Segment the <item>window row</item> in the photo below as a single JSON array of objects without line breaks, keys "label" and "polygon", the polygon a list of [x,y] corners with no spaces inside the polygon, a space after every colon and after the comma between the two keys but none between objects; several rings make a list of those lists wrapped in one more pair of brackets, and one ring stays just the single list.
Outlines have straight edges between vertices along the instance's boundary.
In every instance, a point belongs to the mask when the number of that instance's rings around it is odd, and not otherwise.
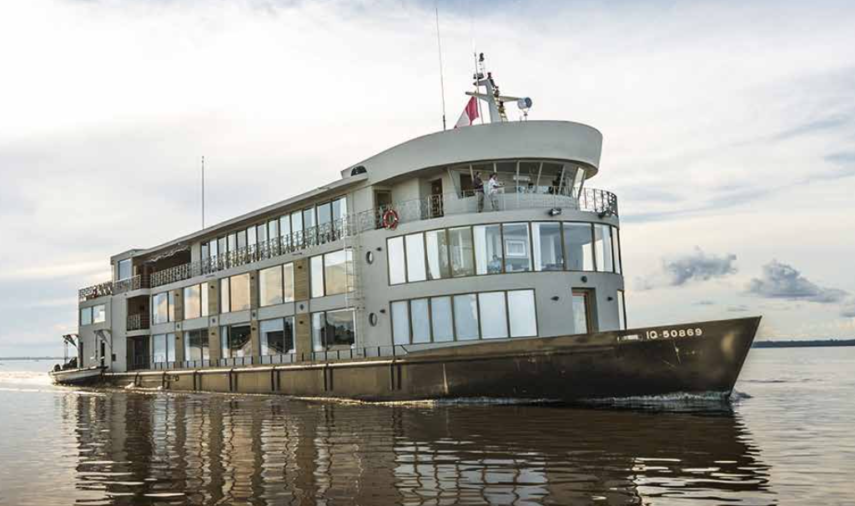
[{"label": "window row", "polygon": [[314,298],[345,293],[353,290],[354,284],[353,258],[351,249],[344,249],[321,255],[311,257],[310,262],[311,290],[311,297]]},{"label": "window row", "polygon": [[279,239],[282,244],[290,243],[292,235],[303,237],[304,234],[326,225],[334,226],[346,217],[347,211],[347,204],[346,197],[341,197],[335,200],[293,212],[218,238],[201,244],[201,258],[202,262],[209,260],[213,262],[220,258],[226,258],[229,253],[236,253],[259,245],[263,245],[272,240]]},{"label": "window row", "polygon": [[387,239],[389,282],[393,284],[478,275],[536,271],[588,271],[621,273],[619,230],[607,224],[564,222],[522,222],[471,226],[436,230]]},{"label": "window row", "polygon": [[83,326],[106,322],[106,305],[101,304],[99,305],[82,308],[80,310],[79,325]]},{"label": "window row", "polygon": [[425,298],[393,302],[391,307],[394,344],[413,344],[516,337],[532,337],[537,335],[537,316],[533,289],[509,291],[487,292]]}]

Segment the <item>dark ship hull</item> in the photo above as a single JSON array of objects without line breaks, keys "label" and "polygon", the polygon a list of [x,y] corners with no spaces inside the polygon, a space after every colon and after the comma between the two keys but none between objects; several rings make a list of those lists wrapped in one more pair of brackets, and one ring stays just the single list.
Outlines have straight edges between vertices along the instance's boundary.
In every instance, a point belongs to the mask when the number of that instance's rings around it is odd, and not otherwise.
[{"label": "dark ship hull", "polygon": [[680,393],[696,394],[717,393],[724,396],[731,392],[756,334],[760,317],[556,337],[505,340],[411,352],[397,357],[361,358],[271,366],[194,369],[105,374],[101,379],[111,385],[174,390],[277,394],[305,397],[350,399],[368,401],[404,401],[469,398],[515,399],[574,402],[579,400],[664,395]]}]

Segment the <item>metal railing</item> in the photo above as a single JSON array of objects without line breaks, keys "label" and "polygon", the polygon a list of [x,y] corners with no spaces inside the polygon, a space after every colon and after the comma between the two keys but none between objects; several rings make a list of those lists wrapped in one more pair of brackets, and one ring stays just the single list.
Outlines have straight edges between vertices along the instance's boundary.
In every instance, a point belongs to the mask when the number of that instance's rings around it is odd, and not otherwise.
[{"label": "metal railing", "polygon": [[217,367],[238,367],[261,366],[294,364],[306,362],[332,362],[368,358],[399,357],[407,355],[407,348],[401,345],[389,346],[382,346],[368,347],[300,353],[292,353],[273,355],[236,357],[210,360],[201,360],[162,362],[156,362],[152,364],[151,370],[178,370]]},{"label": "metal railing", "polygon": [[127,316],[126,331],[146,330],[150,329],[150,316],[147,314],[132,314]]},{"label": "metal railing", "polygon": [[90,300],[109,295],[113,295],[114,284],[112,281],[108,281],[84,288],[79,290],[79,301],[81,302]]},{"label": "metal railing", "polygon": [[573,189],[552,187],[520,187],[511,192],[501,193],[494,196],[479,195],[473,191],[434,195],[381,207],[349,215],[344,218],[272,239],[199,261],[176,266],[153,273],[149,283],[152,288],[292,253],[339,240],[345,237],[382,228],[384,215],[393,209],[398,217],[398,223],[406,223],[436,218],[449,215],[496,211],[531,209],[569,209],[618,216],[617,197],[611,192],[587,187],[579,191]]}]

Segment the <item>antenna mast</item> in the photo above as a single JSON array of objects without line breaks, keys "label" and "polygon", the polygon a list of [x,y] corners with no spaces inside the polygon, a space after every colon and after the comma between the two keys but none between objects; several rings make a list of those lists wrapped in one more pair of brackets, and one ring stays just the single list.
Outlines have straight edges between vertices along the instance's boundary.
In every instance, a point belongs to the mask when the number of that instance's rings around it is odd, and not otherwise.
[{"label": "antenna mast", "polygon": [[442,52],[439,20],[438,7],[438,0],[435,0],[435,13],[437,37],[440,75],[442,106],[442,120],[443,130],[446,131],[446,109],[444,89],[444,80],[443,69]]},{"label": "antenna mast", "polygon": [[204,154],[201,158],[201,197],[202,219],[202,229],[206,228],[205,227],[205,159]]}]

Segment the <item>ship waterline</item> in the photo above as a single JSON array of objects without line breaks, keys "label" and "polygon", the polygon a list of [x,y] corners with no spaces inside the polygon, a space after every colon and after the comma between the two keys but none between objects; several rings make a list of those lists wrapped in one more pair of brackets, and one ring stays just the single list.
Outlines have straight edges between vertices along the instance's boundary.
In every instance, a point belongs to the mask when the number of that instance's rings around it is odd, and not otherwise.
[{"label": "ship waterline", "polygon": [[399,357],[355,358],[346,354],[343,358],[286,365],[266,365],[105,374],[102,382],[116,387],[157,388],[176,391],[200,391],[288,395],[298,397],[337,398],[371,401],[411,401],[448,398],[487,398],[513,400],[573,402],[613,397],[653,396],[677,393],[730,395],[760,322],[758,318],[738,319],[583,335],[501,341],[415,352]]}]

